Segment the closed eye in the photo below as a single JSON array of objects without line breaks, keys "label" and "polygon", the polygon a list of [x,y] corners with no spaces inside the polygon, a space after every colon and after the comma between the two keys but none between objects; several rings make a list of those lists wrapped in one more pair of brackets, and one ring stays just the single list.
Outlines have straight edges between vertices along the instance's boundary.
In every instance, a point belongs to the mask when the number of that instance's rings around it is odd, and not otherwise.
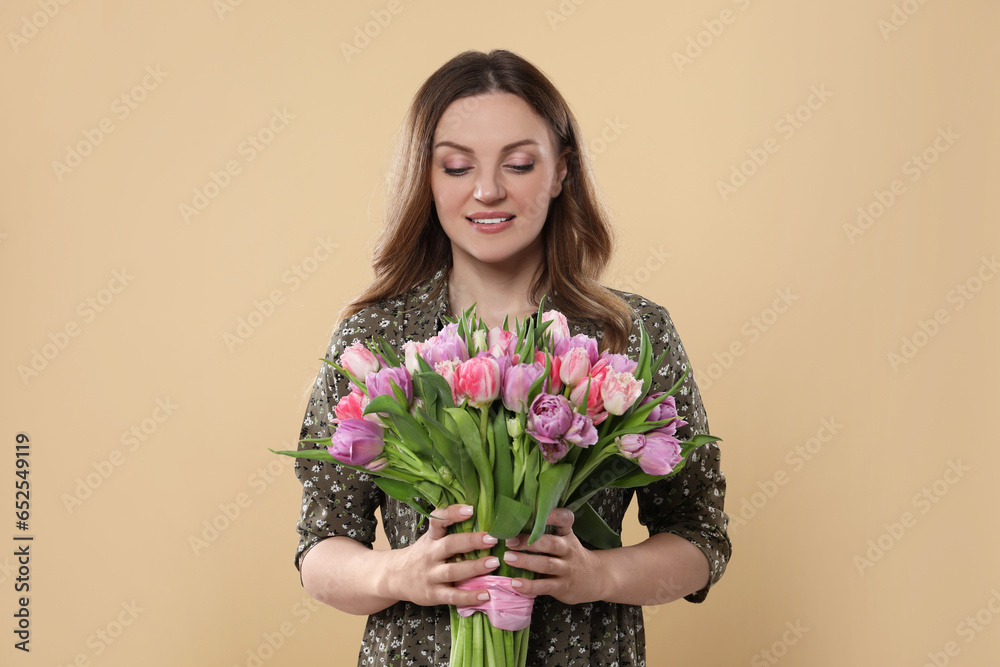
[{"label": "closed eye", "polygon": [[[534,163],[523,165],[508,165],[507,168],[516,173],[526,173],[532,171],[534,167]],[[456,168],[449,168],[445,167],[443,171],[446,175],[459,176],[463,175],[469,171],[470,167]]]}]

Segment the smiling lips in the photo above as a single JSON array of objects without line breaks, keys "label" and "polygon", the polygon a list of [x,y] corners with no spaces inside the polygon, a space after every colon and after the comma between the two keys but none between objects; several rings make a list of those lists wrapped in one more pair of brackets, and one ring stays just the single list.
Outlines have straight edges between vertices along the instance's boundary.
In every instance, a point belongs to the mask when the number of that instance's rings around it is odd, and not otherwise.
[{"label": "smiling lips", "polygon": [[489,211],[485,212],[477,212],[466,218],[474,223],[479,224],[494,225],[512,220],[515,216],[505,211]]}]

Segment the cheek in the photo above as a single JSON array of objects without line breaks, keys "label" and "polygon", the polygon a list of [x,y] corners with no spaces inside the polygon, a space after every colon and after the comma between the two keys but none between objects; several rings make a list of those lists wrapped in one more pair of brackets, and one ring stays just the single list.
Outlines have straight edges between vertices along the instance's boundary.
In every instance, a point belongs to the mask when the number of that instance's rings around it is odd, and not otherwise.
[{"label": "cheek", "polygon": [[439,208],[446,208],[454,202],[461,199],[462,195],[461,187],[456,179],[446,180],[438,178],[431,181],[432,196]]},{"label": "cheek", "polygon": [[522,211],[533,214],[532,217],[544,218],[551,196],[551,181],[546,175],[540,174],[529,179],[523,179],[508,190],[508,194],[517,201]]}]

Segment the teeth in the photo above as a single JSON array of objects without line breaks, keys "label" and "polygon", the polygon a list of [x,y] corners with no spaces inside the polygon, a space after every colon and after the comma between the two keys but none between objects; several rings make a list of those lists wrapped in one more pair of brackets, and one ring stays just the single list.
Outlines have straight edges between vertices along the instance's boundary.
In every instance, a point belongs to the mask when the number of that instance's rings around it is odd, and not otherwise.
[{"label": "teeth", "polygon": [[512,216],[504,218],[492,218],[470,219],[475,222],[481,224],[495,224],[509,220],[513,218]]}]

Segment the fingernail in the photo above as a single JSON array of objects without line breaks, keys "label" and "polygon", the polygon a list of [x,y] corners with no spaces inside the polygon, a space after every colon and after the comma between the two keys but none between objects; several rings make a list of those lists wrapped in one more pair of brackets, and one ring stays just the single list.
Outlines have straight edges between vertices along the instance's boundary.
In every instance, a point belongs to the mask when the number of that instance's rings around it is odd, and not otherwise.
[{"label": "fingernail", "polygon": [[484,592],[479,594],[477,599],[481,601],[487,601],[491,598],[490,597],[488,593]]},{"label": "fingernail", "polygon": [[504,560],[509,563],[517,561],[518,557],[516,553],[508,551],[508,552],[504,553]]},{"label": "fingernail", "polygon": [[462,505],[459,509],[459,514],[466,516],[473,516],[474,508],[470,505]]},{"label": "fingernail", "polygon": [[508,547],[514,547],[519,546],[520,542],[519,538],[510,538],[505,541],[505,545]]},{"label": "fingernail", "polygon": [[498,543],[498,539],[488,534],[483,537],[483,542],[488,545],[494,545]]},{"label": "fingernail", "polygon": [[495,557],[487,558],[486,565],[490,569],[498,567],[500,563],[499,559]]},{"label": "fingernail", "polygon": [[511,585],[513,588],[517,588],[519,589],[523,587],[523,582],[519,580],[515,579],[511,581]]}]

